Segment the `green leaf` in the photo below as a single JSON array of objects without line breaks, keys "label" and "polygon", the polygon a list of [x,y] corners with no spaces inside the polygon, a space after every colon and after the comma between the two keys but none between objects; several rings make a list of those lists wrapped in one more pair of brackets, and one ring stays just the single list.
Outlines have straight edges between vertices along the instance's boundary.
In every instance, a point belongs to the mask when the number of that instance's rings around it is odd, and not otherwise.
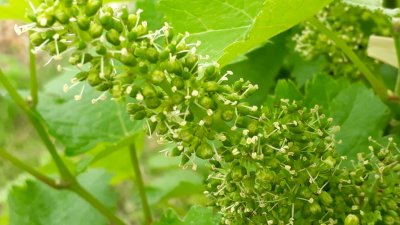
[{"label": "green leaf", "polygon": [[360,83],[350,84],[346,79],[338,79],[336,80],[331,77],[325,76],[317,76],[310,82],[306,86],[305,102],[308,107],[312,107],[317,104],[321,106],[321,111],[334,119],[334,124],[339,125],[341,128],[336,137],[337,140],[341,140],[342,143],[336,146],[338,152],[343,155],[348,156],[349,159],[355,159],[358,152],[367,152],[369,144],[368,137],[371,136],[377,138],[381,136],[384,128],[389,118],[389,110],[385,104],[369,89]]},{"label": "green leaf", "polygon": [[[0,4],[0,20],[5,19],[11,19],[26,20],[25,16],[25,12],[28,10],[32,10],[28,3],[28,0],[9,0],[4,4]],[[36,0],[30,0],[35,6],[40,1]]]},{"label": "green leaf", "polygon": [[214,213],[212,208],[209,207],[207,208],[200,206],[192,206],[192,207],[187,214],[183,220],[181,220],[177,214],[172,210],[171,209],[166,212],[161,218],[160,221],[154,223],[154,225],[218,225],[220,224],[221,216],[218,214]]},{"label": "green leaf", "polygon": [[289,80],[279,80],[275,88],[275,96],[280,99],[300,100],[303,98],[303,97],[301,93],[293,82]]},{"label": "green leaf", "polygon": [[369,144],[368,139],[369,136],[376,137],[380,137],[389,118],[389,110],[385,104],[374,94],[372,90],[368,89],[362,84],[358,83],[351,86],[341,91],[333,100],[331,104],[331,115],[334,119],[335,123],[340,125],[341,131],[336,136],[337,140],[342,140],[342,144],[337,146],[337,151],[343,155],[347,156],[351,159],[356,159],[357,152],[367,152]]},{"label": "green leaf", "polygon": [[202,0],[194,0],[190,1],[182,0],[160,0],[160,7],[174,28],[180,32],[184,32],[188,31],[191,35],[190,40],[195,41],[199,40],[203,43],[199,49],[199,53],[205,55],[209,55],[211,60],[217,61],[223,66],[233,61],[238,57],[263,44],[270,38],[286,30],[304,20],[312,16],[324,6],[328,4],[331,0],[322,0],[318,1],[310,0],[289,0],[285,1],[277,0],[254,0],[250,1],[236,0],[220,0],[216,1]]},{"label": "green leaf", "polygon": [[307,81],[311,80],[312,78],[323,71],[324,67],[328,62],[325,58],[321,56],[314,60],[306,60],[302,58],[299,54],[293,53],[291,54],[295,55],[292,57],[294,62],[293,68],[291,74],[291,75],[295,80],[297,84],[299,87],[303,87]]},{"label": "green leaf", "polygon": [[[8,200],[10,208],[10,225],[54,225],[58,224],[63,225],[85,225],[89,224],[104,225],[108,224],[107,220],[94,208],[75,194],[69,191],[63,190],[55,190],[38,181],[30,180],[23,186],[15,186],[10,193]],[[94,170],[78,176],[79,182],[106,206],[110,208],[115,207],[116,199],[115,193],[111,192],[108,186],[108,181],[110,177],[105,171]]]},{"label": "green leaf", "polygon": [[82,100],[78,101],[74,101],[74,95],[79,95],[83,83],[66,93],[62,92],[62,88],[72,76],[64,75],[48,83],[40,98],[40,102],[38,106],[38,110],[44,118],[48,125],[50,133],[60,141],[66,148],[66,155],[76,155],[87,151],[98,145],[106,143],[110,144],[116,142],[141,130],[142,130],[142,123],[130,120],[126,112],[125,106],[109,99],[92,104],[91,99],[99,97],[100,93],[91,87],[85,86]]},{"label": "green leaf", "polygon": [[176,197],[189,196],[195,194],[201,194],[203,190],[204,192],[203,181],[204,178],[200,174],[190,170],[182,170],[172,170],[167,172],[160,177],[159,177],[149,184],[147,192],[150,204],[155,204],[163,200],[170,198]]},{"label": "green leaf", "polygon": [[251,52],[246,55],[246,59],[236,63],[227,65],[224,69],[234,71],[234,74],[230,80],[232,82],[241,78],[248,80],[259,86],[259,90],[247,100],[255,104],[259,104],[263,103],[273,87],[275,83],[275,79],[282,67],[285,57],[288,52],[286,41],[287,41],[288,36],[286,32],[271,39],[271,41],[267,43],[262,47]]},{"label": "green leaf", "polygon": [[161,11],[157,9],[157,0],[137,0],[136,3],[136,7],[139,9],[143,9],[143,13],[141,15],[141,19],[142,19],[148,22],[148,28],[151,30],[160,29],[163,25],[164,20],[163,19],[163,15]]}]

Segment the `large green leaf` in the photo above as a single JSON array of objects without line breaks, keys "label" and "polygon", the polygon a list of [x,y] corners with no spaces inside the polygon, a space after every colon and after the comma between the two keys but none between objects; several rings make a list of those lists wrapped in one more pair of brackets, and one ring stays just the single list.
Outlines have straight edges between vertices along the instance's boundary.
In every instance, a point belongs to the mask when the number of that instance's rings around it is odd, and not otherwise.
[{"label": "large green leaf", "polygon": [[322,111],[334,119],[334,123],[342,127],[336,136],[337,140],[341,140],[342,143],[337,145],[337,149],[340,154],[348,156],[351,159],[355,159],[358,152],[367,152],[369,143],[368,137],[372,136],[376,138],[381,136],[385,125],[389,117],[389,111],[386,105],[369,89],[360,83],[350,84],[347,80],[341,79],[336,80],[327,76],[317,76],[312,81],[307,84],[306,89],[305,102],[310,108],[316,104],[322,106]]},{"label": "large green leaf", "polygon": [[[87,225],[89,224],[104,225],[108,224],[107,220],[94,208],[78,196],[71,192],[64,190],[55,190],[37,181],[30,180],[26,182],[26,186],[15,186],[9,194],[10,218],[10,225]],[[115,207],[116,199],[115,193],[111,192],[108,185],[108,181],[110,177],[106,172],[98,170],[86,172],[77,178],[82,184],[86,188],[104,204],[110,208]]]},{"label": "large green leaf", "polygon": [[342,140],[342,144],[338,145],[337,148],[338,152],[349,157],[351,159],[355,159],[358,152],[367,152],[369,144],[368,139],[369,136],[380,137],[389,118],[389,110],[385,104],[374,94],[372,90],[368,89],[362,84],[354,84],[340,92],[333,100],[331,104],[331,115],[334,119],[336,124],[340,125],[341,129],[337,136],[337,140]]},{"label": "large green leaf", "polygon": [[[31,10],[31,9],[28,3],[28,0],[9,0],[4,4],[0,4],[0,20],[5,19],[10,19],[25,20],[25,14],[26,10]],[[34,4],[35,4],[39,2],[39,0],[29,0]]]},{"label": "large green leaf", "polygon": [[211,59],[217,61],[223,66],[229,63],[233,60],[266,42],[270,38],[306,19],[312,16],[324,6],[328,4],[331,0],[322,0],[318,1],[308,0],[289,0],[285,1],[277,0],[254,0],[250,1],[236,0],[217,0],[213,1],[205,0],[160,0],[160,7],[175,29],[181,32],[188,31],[191,35],[190,40],[194,41],[199,40],[203,43],[199,49],[199,53],[205,55],[209,55]]},{"label": "large green leaf", "polygon": [[64,84],[68,83],[71,76],[67,75],[63,75],[49,83],[40,97],[40,101],[38,108],[48,125],[50,133],[60,141],[66,148],[66,155],[73,155],[79,154],[91,149],[97,145],[107,143],[111,144],[132,135],[136,132],[142,130],[142,123],[130,121],[124,105],[109,99],[92,104],[91,100],[98,97],[101,93],[86,85],[81,101],[74,101],[74,95],[80,94],[82,83],[65,94],[62,90]]},{"label": "large green leaf", "polygon": [[204,178],[200,174],[190,170],[182,170],[171,170],[151,182],[148,186],[147,195],[151,204],[155,204],[163,200],[174,197],[178,197],[189,196],[197,193],[198,194],[204,192],[203,182]]},{"label": "large green leaf", "polygon": [[213,212],[212,208],[207,208],[200,206],[193,206],[189,211],[183,220],[181,220],[177,214],[172,210],[168,210],[161,218],[160,221],[154,223],[154,225],[216,225],[220,224],[221,217],[220,215]]}]

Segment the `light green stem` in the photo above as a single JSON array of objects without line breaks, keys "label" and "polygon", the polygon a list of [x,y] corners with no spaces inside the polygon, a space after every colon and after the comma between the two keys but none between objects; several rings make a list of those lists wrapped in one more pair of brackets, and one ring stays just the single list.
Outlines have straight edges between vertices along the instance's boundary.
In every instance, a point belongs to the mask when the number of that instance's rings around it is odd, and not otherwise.
[{"label": "light green stem", "polygon": [[6,77],[4,73],[0,69],[0,81],[6,89],[10,96],[13,100],[26,114],[42,140],[52,157],[63,179],[68,180],[72,179],[73,176],[68,169],[62,160],[57,151],[54,145],[50,139],[44,126],[37,112],[32,110],[28,105],[25,100],[21,97],[17,91],[11,84]]},{"label": "light green stem", "polygon": [[37,112],[32,110],[11,84],[6,77],[4,73],[0,69],[0,81],[6,89],[11,97],[14,101],[26,114],[47,148],[53,159],[59,171],[62,178],[62,183],[66,185],[58,185],[54,186],[52,182],[48,180],[42,175],[40,175],[33,170],[22,162],[11,156],[4,151],[3,151],[1,155],[18,167],[25,170],[33,175],[39,175],[40,179],[38,180],[46,179],[45,183],[50,185],[51,187],[68,189],[72,191],[78,195],[85,200],[95,208],[113,224],[111,225],[125,225],[125,223],[117,217],[111,211],[92,195],[80,185],[76,179],[66,166],[59,155],[46,130]]},{"label": "light green stem", "polygon": [[60,189],[63,185],[62,185],[51,178],[45,175],[16,158],[3,149],[0,149],[0,157],[12,163],[12,164],[18,168],[27,172],[42,182],[56,189]]},{"label": "light green stem", "polygon": [[129,148],[130,150],[131,160],[135,175],[137,185],[142,203],[143,211],[144,217],[145,215],[146,224],[150,224],[152,223],[152,219],[151,212],[147,198],[143,179],[139,165],[139,160],[138,160],[136,148],[134,143],[132,143]]},{"label": "light green stem", "polygon": [[372,87],[377,94],[379,95],[382,100],[386,101],[388,97],[387,89],[384,84],[381,80],[377,79],[370,69],[366,66],[353,50],[348,46],[344,40],[340,38],[337,34],[329,29],[322,23],[316,18],[313,18],[308,21],[322,32],[326,34],[344,53],[354,64],[361,72]]},{"label": "light green stem", "polygon": [[393,30],[392,30],[395,46],[397,58],[397,62],[399,67],[398,70],[397,78],[395,88],[395,94],[398,96],[400,96],[400,23],[394,23],[393,26]]},{"label": "light green stem", "polygon": [[30,91],[32,99],[32,108],[36,108],[37,105],[39,100],[38,93],[38,83],[37,76],[36,59],[36,55],[30,50],[32,50],[32,46],[31,44],[29,52],[30,62]]}]

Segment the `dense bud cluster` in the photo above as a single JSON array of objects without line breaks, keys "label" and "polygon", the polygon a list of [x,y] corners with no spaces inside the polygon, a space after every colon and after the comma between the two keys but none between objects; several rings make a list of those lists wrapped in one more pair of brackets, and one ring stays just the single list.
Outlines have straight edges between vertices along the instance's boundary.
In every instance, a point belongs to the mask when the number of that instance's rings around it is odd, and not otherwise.
[{"label": "dense bud cluster", "polygon": [[[148,31],[146,22],[140,20],[140,10],[133,14],[125,7],[117,9],[102,5],[101,0],[45,0],[29,17],[34,23],[15,28],[19,32],[32,31],[30,35],[35,52],[43,50],[52,54],[51,60],[60,60],[67,55],[69,63],[79,70],[71,84],[64,87],[66,91],[84,80],[102,93],[93,103],[106,98],[106,92],[111,93],[113,99],[127,99],[127,110],[133,120],[145,120],[149,135],[156,134],[161,142],[173,142],[176,147],[167,153],[172,156],[181,156],[183,166],[191,165],[195,169],[193,157],[208,159],[213,170],[207,181],[207,194],[223,215],[223,224],[368,224],[367,216],[378,211],[385,221],[398,221],[399,180],[390,178],[399,175],[398,157],[388,149],[380,151],[371,146],[374,161],[367,163],[361,155],[353,170],[340,167],[342,158],[335,153],[334,133],[339,129],[331,124],[332,120],[319,112],[318,106],[308,109],[301,107],[299,103],[282,100],[269,107],[261,107],[248,104],[245,99],[257,90],[257,86],[241,79],[233,83],[226,82],[232,72],[222,73],[217,63],[204,63],[201,56],[195,52],[199,43],[186,43],[187,34],[175,34],[167,23],[160,30]],[[74,99],[81,100],[84,89]],[[377,202],[392,198],[394,201]],[[380,199],[374,198],[377,193]]]},{"label": "dense bud cluster", "polygon": [[[391,36],[391,24],[389,19],[382,13],[378,11],[373,12],[364,8],[350,5],[338,0],[325,7],[316,17],[328,28],[338,34],[347,44],[351,48],[362,57],[373,65],[375,61],[367,57],[365,53],[367,50],[369,36],[374,35]],[[323,70],[334,75],[355,77],[361,74],[343,53],[328,36],[322,33],[314,26],[306,22],[303,26],[302,31],[292,38],[296,43],[295,51],[308,60],[315,59],[324,55],[329,63],[324,64],[328,66]],[[340,67],[335,65],[341,65]]]},{"label": "dense bud cluster", "polygon": [[331,125],[332,119],[320,114],[317,106],[310,110],[303,108],[292,102],[282,100],[278,105],[265,112],[265,123],[259,125],[257,140],[254,144],[248,144],[244,140],[232,150],[226,147],[221,147],[220,153],[224,158],[222,166],[214,165],[214,173],[209,176],[208,193],[224,214],[223,223],[239,225],[250,224],[310,224],[314,221],[328,221],[332,216],[329,212],[333,205],[333,200],[331,194],[327,192],[332,182],[336,182],[336,172],[340,164],[340,159],[336,156],[334,148],[334,134],[339,128]]}]

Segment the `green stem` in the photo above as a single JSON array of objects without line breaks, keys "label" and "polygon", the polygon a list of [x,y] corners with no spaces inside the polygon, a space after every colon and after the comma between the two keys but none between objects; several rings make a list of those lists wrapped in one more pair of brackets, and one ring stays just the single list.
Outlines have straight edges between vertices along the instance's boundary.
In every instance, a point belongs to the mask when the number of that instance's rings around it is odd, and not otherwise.
[{"label": "green stem", "polygon": [[344,53],[354,64],[360,70],[372,87],[377,94],[385,101],[387,100],[388,96],[387,89],[384,84],[381,80],[377,79],[370,69],[366,66],[353,50],[348,46],[344,40],[340,38],[337,34],[329,29],[322,23],[316,18],[313,18],[308,21],[322,32],[326,34],[329,38],[335,42],[335,43]]},{"label": "green stem", "polygon": [[95,208],[105,216],[111,223],[111,225],[125,225],[125,223],[120,219],[116,216],[102,203],[85,189],[77,182],[74,182],[68,189],[75,193],[85,200],[92,206]]},{"label": "green stem", "polygon": [[145,217],[146,223],[147,224],[151,224],[152,222],[151,210],[150,209],[146,194],[145,189],[143,178],[140,170],[138,156],[137,158],[137,153],[136,148],[134,143],[132,143],[131,142],[129,150],[130,149],[131,160],[135,175],[137,185],[142,203],[143,211]]},{"label": "green stem", "polygon": [[33,176],[37,179],[53,188],[58,189],[65,187],[65,185],[56,182],[56,181],[49,177],[41,173],[32,167],[31,167],[13,156],[6,151],[2,149],[0,149],[0,157],[8,161],[18,168],[27,172]]},{"label": "green stem", "polygon": [[396,52],[398,65],[399,66],[398,71],[398,73],[395,88],[395,94],[398,96],[400,96],[400,23],[396,23],[396,21],[393,25],[392,34],[393,32],[393,37],[395,45]]},{"label": "green stem", "polygon": [[[30,108],[29,108],[27,104],[17,91],[11,84],[6,77],[4,73],[0,69],[0,81],[6,89],[11,97],[16,103],[27,115],[30,121],[46,146],[54,161],[59,171],[62,178],[62,183],[68,184],[63,187],[76,193],[94,207],[112,223],[112,225],[125,225],[123,221],[116,217],[111,211],[80,185],[72,174],[66,166],[59,155],[46,130],[38,114]],[[33,172],[33,170],[29,168],[20,161],[16,161],[15,158],[10,158],[10,155],[4,154],[4,151],[2,155],[13,161],[11,162],[17,163],[16,166],[29,172]],[[48,184],[53,184],[48,180],[45,181],[50,183]],[[44,176],[39,176],[42,178]],[[60,185],[55,186],[59,187]],[[38,175],[37,173],[34,174]]]},{"label": "green stem", "polygon": [[83,188],[79,183],[74,181],[71,183],[59,183],[26,164],[13,156],[6,151],[0,148],[0,156],[10,162],[18,168],[27,172],[33,176],[40,181],[55,189],[66,189],[75,193],[87,201],[91,205],[99,211],[111,222],[115,225],[125,225],[123,221],[118,218],[107,208],[99,201]]},{"label": "green stem", "polygon": [[36,59],[36,55],[31,51],[32,49],[32,45],[31,45],[29,50],[30,64],[30,91],[32,99],[32,108],[36,108],[39,99],[38,96],[38,82],[37,78]]},{"label": "green stem", "polygon": [[36,130],[52,157],[61,175],[64,180],[69,180],[73,179],[73,176],[64,163],[58,153],[54,145],[50,139],[44,126],[41,121],[40,117],[36,112],[31,110],[28,105],[11,84],[6,77],[4,73],[0,69],[0,81],[6,89],[9,94],[16,104],[27,114],[28,118]]}]

